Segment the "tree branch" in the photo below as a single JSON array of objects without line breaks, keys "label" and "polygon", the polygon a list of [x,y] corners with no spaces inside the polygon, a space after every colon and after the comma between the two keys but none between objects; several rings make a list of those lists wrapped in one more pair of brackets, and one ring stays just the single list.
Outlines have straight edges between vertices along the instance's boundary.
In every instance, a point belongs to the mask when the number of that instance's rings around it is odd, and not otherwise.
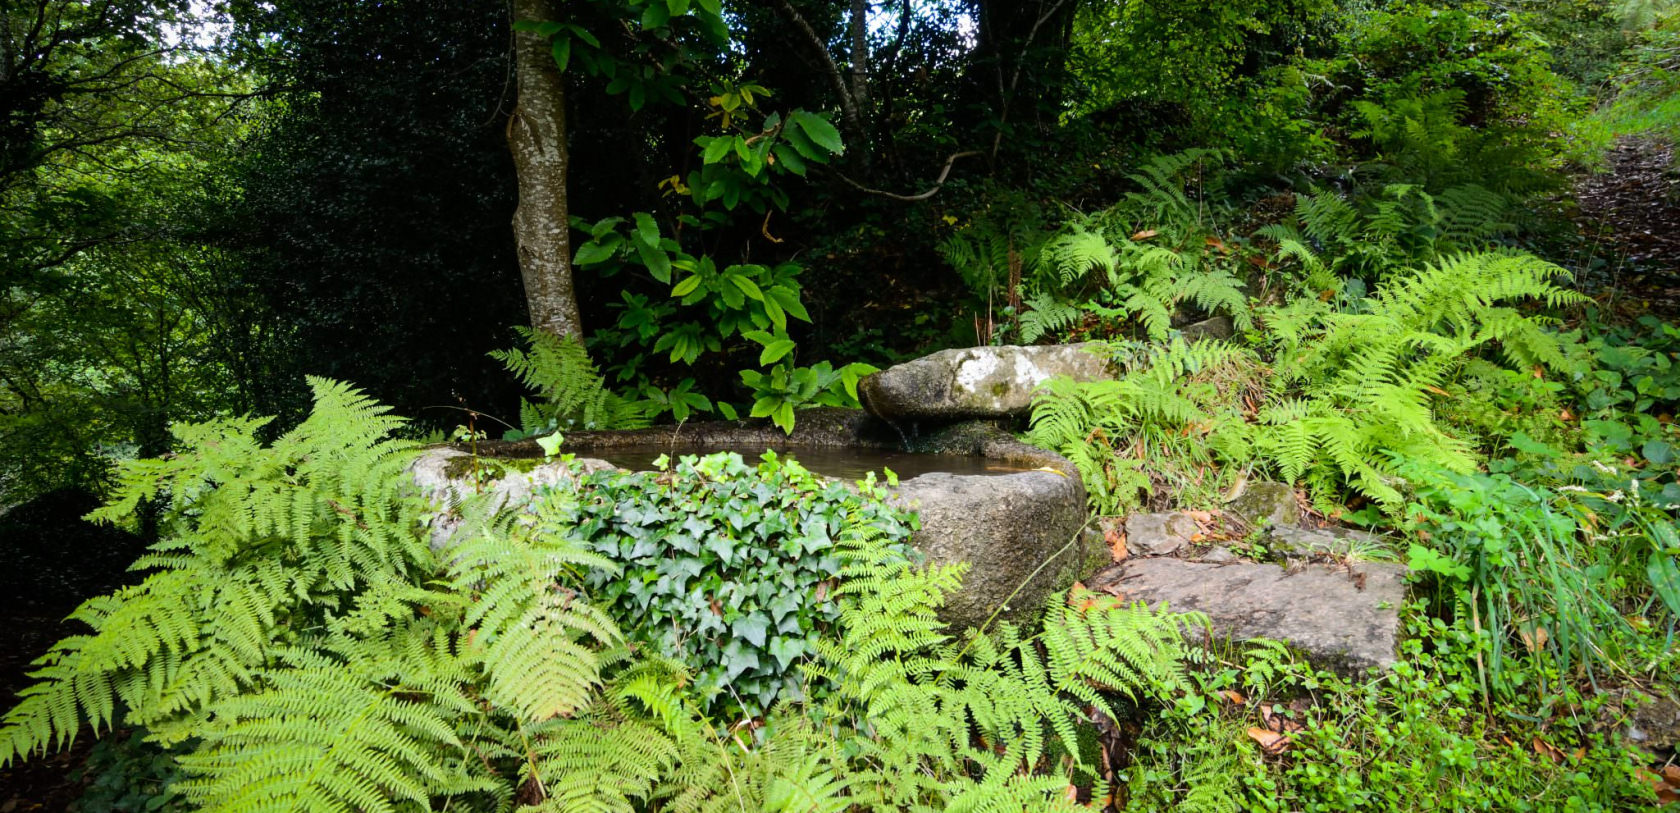
[{"label": "tree branch", "polygon": [[924,192],[914,195],[904,195],[865,187],[842,173],[835,173],[841,180],[861,192],[906,202],[916,202],[930,198],[940,190],[946,181],[955,161],[961,158],[979,156],[984,154],[980,151],[962,151],[949,156],[932,187]]},{"label": "tree branch", "polygon": [[863,131],[855,101],[838,66],[830,53],[826,44],[810,25],[788,0],[775,0],[777,11],[800,31],[813,50],[820,58],[824,71],[839,97],[843,119],[854,138],[862,141]]}]

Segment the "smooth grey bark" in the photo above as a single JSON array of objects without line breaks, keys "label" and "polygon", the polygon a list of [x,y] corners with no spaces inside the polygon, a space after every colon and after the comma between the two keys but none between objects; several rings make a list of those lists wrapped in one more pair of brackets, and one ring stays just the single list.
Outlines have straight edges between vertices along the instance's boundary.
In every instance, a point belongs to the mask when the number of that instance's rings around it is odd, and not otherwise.
[{"label": "smooth grey bark", "polygon": [[[532,327],[564,338],[584,338],[573,280],[566,191],[568,163],[564,82],[545,39],[531,32],[516,32],[514,44],[517,104],[507,126],[507,137],[516,170],[519,199],[512,223]],[[514,20],[551,21],[559,19],[555,0],[513,0]]]},{"label": "smooth grey bark", "polygon": [[852,94],[854,98],[854,104],[860,108],[867,108],[869,96],[869,54],[867,36],[867,28],[868,0],[852,0],[851,11],[851,54]]}]

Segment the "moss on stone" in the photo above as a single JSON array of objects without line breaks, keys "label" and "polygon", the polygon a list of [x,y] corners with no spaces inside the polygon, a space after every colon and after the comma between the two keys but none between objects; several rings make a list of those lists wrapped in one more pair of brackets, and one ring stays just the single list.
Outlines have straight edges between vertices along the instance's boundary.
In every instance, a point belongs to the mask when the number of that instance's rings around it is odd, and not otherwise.
[{"label": "moss on stone", "polygon": [[483,457],[470,456],[452,457],[444,467],[445,476],[452,480],[468,480],[477,477],[486,480],[494,480],[502,478],[506,473],[506,468],[503,463],[512,461],[501,461]]}]

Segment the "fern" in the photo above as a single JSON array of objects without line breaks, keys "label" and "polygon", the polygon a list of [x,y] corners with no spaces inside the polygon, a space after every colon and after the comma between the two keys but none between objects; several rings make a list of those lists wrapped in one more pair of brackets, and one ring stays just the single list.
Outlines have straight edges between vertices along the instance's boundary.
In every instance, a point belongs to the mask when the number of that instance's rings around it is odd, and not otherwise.
[{"label": "fern", "polygon": [[524,327],[515,327],[527,346],[526,351],[516,348],[490,353],[523,383],[538,392],[538,402],[522,401],[520,415],[522,434],[526,436],[551,432],[557,429],[633,429],[646,427],[650,422],[650,410],[648,404],[623,398],[606,389],[604,380],[581,343]]},{"label": "fern", "polygon": [[1042,292],[1036,292],[1024,302],[1026,308],[1020,318],[1020,341],[1031,344],[1044,336],[1063,331],[1077,323],[1084,316],[1084,311],[1074,304],[1060,300]]},{"label": "fern", "polygon": [[1514,309],[1511,304],[1532,300],[1556,307],[1584,301],[1580,294],[1558,287],[1555,280],[1568,277],[1563,269],[1525,254],[1499,251],[1446,256],[1440,262],[1400,275],[1346,311],[1311,298],[1264,311],[1278,363],[1277,376],[1288,394],[1261,413],[1251,432],[1252,448],[1289,480],[1305,479],[1323,494],[1345,483],[1388,506],[1397,506],[1402,495],[1390,483],[1395,477],[1390,460],[1397,455],[1458,471],[1468,471],[1475,462],[1470,444],[1445,432],[1436,424],[1429,399],[1443,394],[1465,359],[1492,345],[1514,366],[1565,370],[1568,363],[1556,336],[1543,329],[1544,321]]},{"label": "fern", "polygon": [[120,468],[117,500],[92,516],[109,522],[126,518],[142,500],[171,499],[162,523],[165,539],[137,566],[154,571],[139,584],[87,602],[71,616],[92,631],[60,642],[39,664],[38,681],[0,727],[0,764],[70,742],[84,721],[96,730],[112,725],[119,700],[129,722],[149,725],[159,739],[175,742],[212,703],[250,688],[272,654],[272,641],[282,627],[307,620],[309,606],[334,603],[383,574],[403,579],[423,569],[432,556],[419,533],[421,505],[402,489],[410,446],[387,437],[401,422],[348,386],[312,378],[316,407],[309,419],[265,449],[254,438],[267,421],[236,419],[174,429],[183,453],[168,459],[135,461]]},{"label": "fern", "polygon": [[[436,553],[426,544],[425,504],[407,483],[412,447],[388,438],[398,422],[359,393],[339,384],[313,380],[318,406],[307,421],[266,448],[253,437],[262,421],[228,421],[179,429],[180,455],[126,465],[118,500],[99,514],[112,520],[143,498],[168,498],[164,539],[143,563],[154,571],[141,584],[89,602],[76,615],[93,633],[68,639],[40,662],[39,682],[4,720],[5,761],[67,744],[84,723],[97,729],[145,721],[156,741],[190,743],[177,791],[199,809],[232,811],[633,810],[1073,809],[1051,756],[1064,756],[1088,777],[1093,770],[1077,744],[1081,716],[1172,696],[1183,688],[1184,626],[1205,621],[1079,593],[1049,607],[1042,632],[1030,637],[1011,624],[955,638],[937,618],[943,596],[960,583],[957,568],[917,567],[855,508],[838,529],[840,627],[810,668],[840,686],[827,699],[780,706],[765,717],[763,731],[721,729],[708,719],[683,667],[628,647],[616,624],[589,600],[589,577],[617,566],[581,548],[569,492],[504,512],[489,499],[467,500],[451,549]],[[1216,351],[1182,346],[1157,364],[1162,376],[1188,373]]]},{"label": "fern", "polygon": [[[1062,454],[1077,466],[1094,509],[1101,513],[1116,513],[1139,502],[1139,494],[1150,490],[1151,482],[1138,473],[1145,447],[1167,444],[1174,453],[1151,458],[1158,464],[1177,457],[1189,468],[1206,465],[1209,457],[1187,435],[1196,425],[1208,432],[1218,423],[1210,407],[1224,398],[1212,381],[1224,377],[1240,378],[1253,359],[1245,350],[1220,342],[1188,342],[1179,337],[1166,344],[1144,347],[1123,361],[1124,373],[1116,380],[1077,383],[1062,378],[1046,381],[1035,401],[1027,441]],[[1116,345],[1111,349],[1123,355],[1133,350],[1129,345]]]}]

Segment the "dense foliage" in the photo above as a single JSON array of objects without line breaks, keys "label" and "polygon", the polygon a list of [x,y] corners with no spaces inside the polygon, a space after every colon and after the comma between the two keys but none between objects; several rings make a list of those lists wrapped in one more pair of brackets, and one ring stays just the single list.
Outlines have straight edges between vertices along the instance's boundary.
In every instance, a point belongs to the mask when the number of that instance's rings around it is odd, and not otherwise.
[{"label": "dense foliage", "polygon": [[[1128,810],[1618,809],[1680,798],[1671,742],[1647,751],[1623,732],[1634,709],[1674,698],[1680,620],[1680,327],[1676,327],[1673,139],[1680,135],[1680,8],[1668,0],[1173,0],[1128,4],[1079,0],[573,0],[451,9],[417,0],[16,0],[0,12],[0,531],[29,545],[150,544],[131,585],[86,601],[0,729],[0,764],[63,747],[89,729],[106,738],[88,764],[87,809],[973,810],[1076,807]],[[880,484],[825,483],[786,459],[687,458],[651,474],[565,473],[527,504],[434,505],[408,485],[416,437],[538,439],[552,452],[562,431],[757,419],[791,433],[804,407],[858,405],[859,379],[885,365],[945,347],[1078,341],[1113,360],[1113,381],[1047,381],[1018,432],[1072,460],[1097,516],[1176,507],[1217,514],[1256,480],[1287,482],[1312,518],[1379,534],[1331,558],[1404,561],[1412,590],[1400,663],[1369,675],[1324,674],[1273,642],[1235,647],[1200,635],[1201,620],[1068,589],[1032,625],[948,631],[936,612],[961,573],[918,565],[904,541],[913,519],[881,502]],[[559,87],[564,216],[537,222],[564,247],[583,335],[536,331],[525,254],[510,229],[524,170],[512,157],[520,42],[536,42]],[[1591,209],[1591,173],[1631,150],[1654,157],[1645,198]],[[34,518],[98,494],[109,502],[91,515],[134,534],[43,527]],[[438,511],[462,523],[445,551],[428,543]],[[1628,209],[1657,214],[1658,227],[1617,232]],[[1264,528],[1229,544],[1262,553]]]},{"label": "dense foliage", "polygon": [[[892,538],[905,532],[891,511],[834,483],[825,488],[771,461],[755,471],[728,453],[691,461],[661,475],[614,475],[498,512],[482,497],[459,507],[464,522],[442,551],[428,546],[427,502],[402,475],[413,446],[389,437],[398,422],[357,391],[317,379],[312,416],[268,447],[254,437],[263,420],[178,427],[180,455],[125,465],[119,497],[100,514],[115,521],[164,491],[175,496],[142,584],[89,602],[75,615],[92,633],[67,639],[40,661],[40,681],[0,727],[4,763],[73,740],[84,728],[145,725],[152,743],[185,745],[177,791],[196,809],[244,811],[318,809],[425,810],[444,800],[482,809],[633,809],[631,800],[681,810],[807,808],[888,810],[959,803],[985,809],[1054,804],[1066,779],[1020,775],[1053,748],[1089,775],[1074,721],[1098,709],[1114,719],[1113,691],[1141,700],[1180,686],[1186,654],[1179,630],[1194,620],[1077,594],[1048,608],[1042,630],[1030,635],[1010,625],[953,639],[934,615],[944,594],[960,582],[959,569],[915,567]],[[666,557],[685,582],[638,600],[658,569],[648,529],[678,522],[667,501],[710,503],[681,519],[692,541],[727,563],[737,554],[762,566],[767,544],[794,545],[826,557],[833,587],[800,601],[806,584],[769,580],[772,596],[697,558]],[[765,674],[745,664],[758,650],[710,652],[666,638],[664,609],[683,607],[757,645],[779,664]],[[757,738],[707,716],[708,697],[722,687],[759,715],[781,694]],[[796,659],[832,688],[824,699],[803,699],[782,681]],[[692,682],[682,664],[631,644],[633,638],[660,640],[698,663],[701,681]],[[736,493],[808,512],[744,511]],[[804,625],[819,617],[836,622],[810,647]],[[633,497],[641,500],[604,515],[593,503]],[[622,632],[613,611],[635,625]]]}]

